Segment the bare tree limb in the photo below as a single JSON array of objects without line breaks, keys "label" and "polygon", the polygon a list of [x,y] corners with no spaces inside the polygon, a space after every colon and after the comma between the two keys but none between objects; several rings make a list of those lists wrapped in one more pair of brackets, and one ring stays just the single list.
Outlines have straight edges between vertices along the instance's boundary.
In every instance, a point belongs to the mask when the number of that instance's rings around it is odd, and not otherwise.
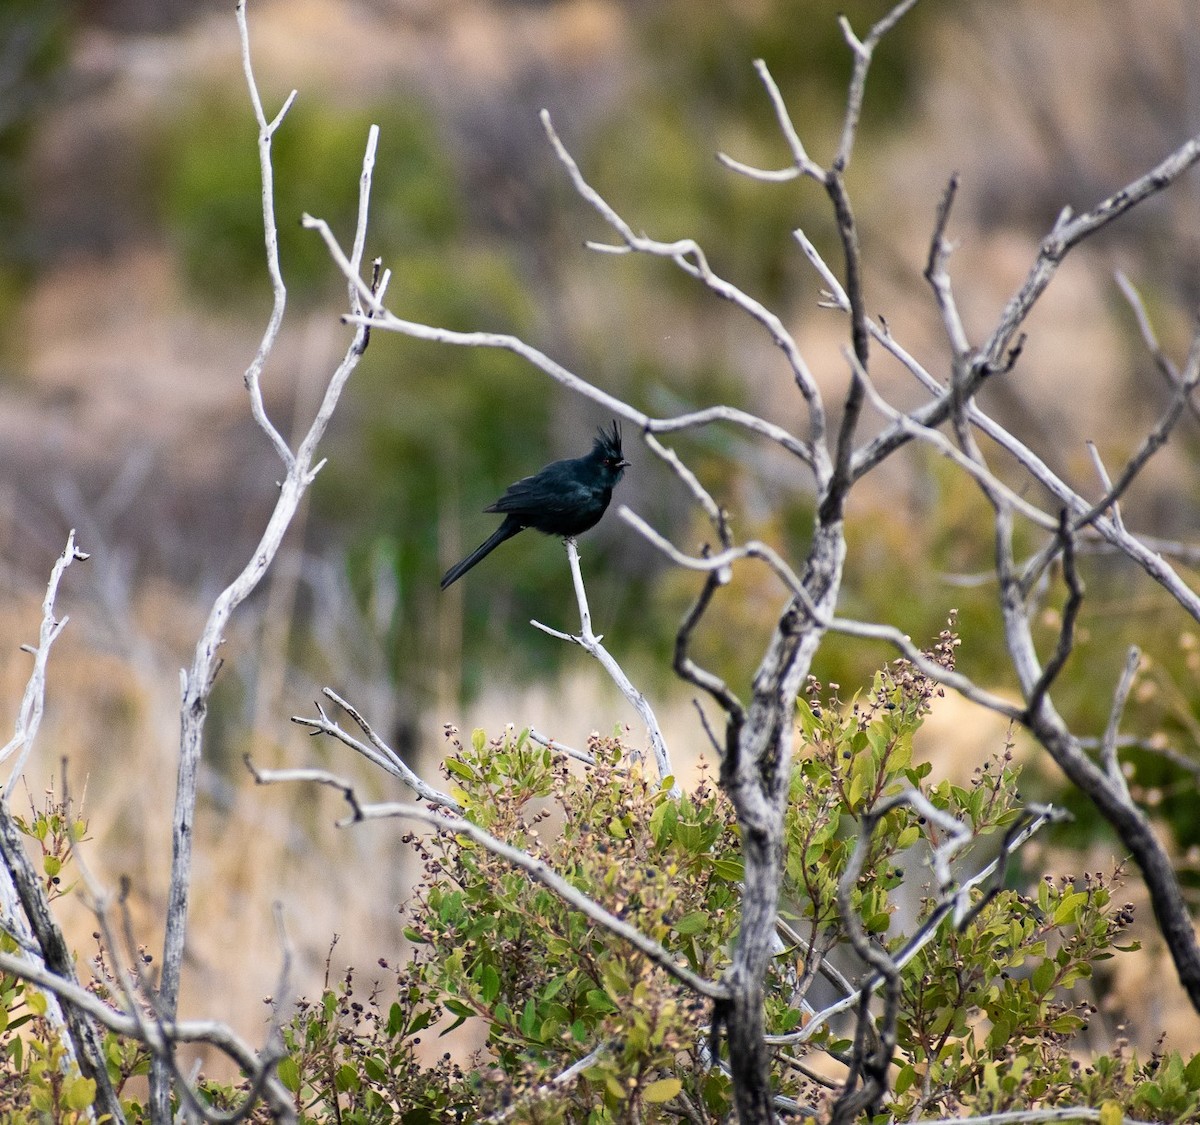
[{"label": "bare tree limb", "polygon": [[90,557],[75,546],[75,532],[71,529],[65,547],[52,569],[42,604],[42,619],[36,648],[23,647],[34,655],[34,666],[24,691],[13,736],[0,751],[0,762],[4,762],[14,754],[18,756],[3,788],[5,793],[13,793],[37,736],[44,708],[46,670],[51,647],[68,622],[68,617],[56,618],[54,607],[60,583],[66,568],[76,561],[85,561]]},{"label": "bare tree limb", "polygon": [[[0,970],[55,994],[69,1010],[76,1010],[121,1036],[144,1042],[159,1057],[178,1043],[205,1043],[218,1049],[249,1075],[256,1076],[262,1071],[262,1061],[255,1051],[232,1030],[220,1022],[203,1020],[181,1022],[167,1021],[159,1025],[113,1008],[74,981],[65,979],[43,967],[29,962],[15,955],[0,952]],[[261,1086],[276,1120],[289,1123],[296,1120],[292,1097],[272,1074],[263,1080]],[[118,1103],[118,1121],[125,1120]]]},{"label": "bare tree limb", "polygon": [[[314,464],[315,450],[326,429],[347,379],[360,360],[367,336],[367,326],[360,326],[329,382],[318,411],[294,456],[261,410],[257,375],[276,336],[286,297],[280,276],[270,179],[264,181],[263,223],[268,267],[274,281],[275,305],[257,357],[247,373],[247,384],[256,420],[283,458],[286,470],[274,509],[254,554],[231,584],[216,599],[199,640],[190,667],[182,676],[180,752],[172,834],[172,856],[159,997],[164,1015],[173,1020],[177,1008],[186,935],[197,784],[209,698],[220,664],[219,653],[231,615],[258,585],[269,568],[307,490],[321,465]],[[260,128],[259,140],[260,166],[269,170],[272,135],[282,118],[282,111],[273,122],[266,122],[249,57],[249,36],[245,16],[245,0],[238,0],[238,21],[246,79]],[[352,257],[356,275],[362,259],[367,227],[371,172],[379,129],[370,127],[360,182],[360,202]],[[151,1075],[151,1112],[156,1120],[167,1121],[169,1107],[168,1079],[161,1059],[156,1058]],[[362,306],[352,301],[351,310],[358,313]]]},{"label": "bare tree limb", "polygon": [[[1074,247],[1153,195],[1167,188],[1200,159],[1200,139],[1200,135],[1181,145],[1147,173],[1137,178],[1080,216],[1072,218],[1069,212],[1064,212],[1041,244],[1037,257],[1020,288],[1009,300],[992,334],[976,353],[972,361],[970,376],[963,388],[964,397],[969,398],[987,376],[1003,369],[1017,332],[1053,278],[1061,262]],[[868,443],[854,458],[854,474],[856,478],[870,471],[892,451],[910,439],[902,428],[892,427]],[[923,425],[935,427],[949,417],[951,402],[944,396],[920,411],[916,419]]]},{"label": "bare tree limb", "polygon": [[[944,920],[953,912],[960,915],[957,925],[968,926],[984,903],[990,899],[992,892],[986,892],[974,909],[961,913],[967,894],[974,888],[994,879],[993,891],[1003,884],[1008,858],[1047,825],[1070,819],[1069,813],[1051,806],[1030,804],[1006,833],[999,855],[968,880],[964,880],[957,894],[942,897],[931,913],[892,958],[898,968],[903,968],[936,936]],[[856,991],[843,987],[846,996],[821,1010],[799,1031],[779,1036],[768,1036],[767,1040],[771,1045],[786,1046],[807,1042],[835,1016],[849,1010],[859,1003],[863,991],[874,991],[886,981],[883,975],[874,972]]]},{"label": "bare tree limb", "polygon": [[753,65],[768,94],[774,108],[779,126],[793,156],[793,165],[776,171],[765,171],[751,167],[722,153],[718,153],[717,159],[728,168],[757,180],[771,182],[782,182],[806,175],[820,182],[824,181],[825,171],[810,159],[796,129],[781,93],[764,60],[756,58]]},{"label": "bare tree limb", "polygon": [[369,744],[365,744],[328,717],[320,703],[316,704],[318,717],[314,719],[292,715],[291,722],[310,729],[311,734],[325,734],[354,749],[374,765],[402,781],[420,798],[436,806],[458,813],[462,812],[461,806],[449,795],[431,786],[412,770],[398,753],[385,742],[356,708],[327,686],[322,693],[346,712],[368,738]]},{"label": "bare tree limb", "polygon": [[[589,752],[570,747],[557,740],[550,737],[532,727],[529,732],[529,738],[534,742],[554,752],[563,754],[592,767],[597,764],[595,756]],[[620,767],[617,767],[617,772],[621,772]]]},{"label": "bare tree limb", "polygon": [[881,40],[915,5],[918,0],[902,0],[871,27],[865,39],[859,40],[854,33],[848,20],[844,15],[839,15],[839,24],[844,36],[854,55],[854,66],[847,96],[847,103],[837,155],[833,166],[843,172],[849,164],[860,120],[867,76],[873,53]]},{"label": "bare tree limb", "polygon": [[555,131],[548,112],[544,109],[540,115],[543,126],[559,160],[564,166],[577,192],[619,235],[624,245],[617,251],[635,251],[671,259],[685,272],[701,281],[715,294],[739,307],[765,328],[773,341],[784,354],[810,415],[809,438],[806,461],[811,465],[820,485],[829,471],[824,457],[825,419],[823,402],[817,385],[794,339],[778,316],[744,291],[712,272],[702,248],[693,239],[684,239],[671,243],[665,243],[637,234],[584,178],[577,164]]},{"label": "bare tree limb", "polygon": [[[870,852],[872,837],[881,819],[900,804],[908,804],[945,833],[944,839],[932,849],[930,860],[937,882],[937,896],[945,902],[954,901],[955,924],[966,912],[965,891],[955,889],[949,861],[970,841],[970,831],[915,790],[905,790],[881,800],[860,816],[860,832],[837,888],[837,904],[846,934],[859,957],[874,970],[875,974],[859,992],[859,1014],[849,1074],[830,1115],[833,1125],[848,1125],[862,1114],[875,1115],[888,1089],[888,1070],[896,1049],[900,994],[900,965],[884,947],[871,941],[853,905],[852,897]],[[877,1028],[869,1018],[869,1000],[881,980],[884,994],[884,1011]]]},{"label": "bare tree limb", "polygon": [[1068,597],[1062,613],[1062,621],[1055,650],[1028,695],[1027,708],[1032,713],[1040,707],[1042,700],[1068,660],[1074,645],[1075,627],[1084,594],[1083,585],[1075,564],[1075,546],[1074,535],[1065,511],[1061,515],[1061,523],[1059,531],[1063,549],[1063,576],[1068,589]]},{"label": "bare tree limb", "polygon": [[1117,755],[1119,730],[1122,715],[1141,660],[1141,654],[1137,646],[1130,646],[1121,677],[1114,695],[1106,728],[1101,744],[1100,757],[1102,767],[1112,783],[1123,790],[1126,801],[1132,801]]},{"label": "bare tree limb", "polygon": [[[89,556],[76,548],[74,531],[70,531],[65,548],[52,568],[43,600],[38,646],[32,649],[34,666],[22,697],[13,737],[0,754],[0,759],[18,755],[8,782],[0,792],[0,897],[4,902],[5,928],[31,957],[25,961],[71,985],[77,982],[73,957],[50,907],[50,901],[24,847],[23,835],[11,809],[11,794],[36,740],[44,707],[47,665],[51,647],[68,621],[56,617],[54,608],[60,582],[68,566]],[[96,1026],[81,1009],[54,999],[47,1009],[51,1024],[65,1030],[64,1048],[83,1076],[96,1082],[96,1107],[117,1122],[125,1120],[119,1099],[109,1079],[103,1049]],[[55,998],[59,993],[46,989]]]},{"label": "bare tree limb", "polygon": [[677,799],[682,792],[674,780],[674,771],[666,744],[653,709],[643,693],[636,688],[615,659],[602,644],[602,636],[595,635],[591,626],[591,617],[580,567],[577,543],[572,537],[564,541],[580,616],[580,631],[578,635],[563,633],[534,620],[529,623],[547,634],[578,645],[595,658],[623,695],[638,713],[647,729],[647,736],[661,782],[672,779],[669,794]]}]

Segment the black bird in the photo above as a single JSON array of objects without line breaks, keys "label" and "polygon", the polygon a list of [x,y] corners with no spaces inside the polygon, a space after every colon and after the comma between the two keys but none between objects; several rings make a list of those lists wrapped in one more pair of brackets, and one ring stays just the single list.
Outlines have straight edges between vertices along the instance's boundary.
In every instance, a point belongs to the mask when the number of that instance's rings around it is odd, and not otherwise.
[{"label": "black bird", "polygon": [[590,453],[581,457],[553,462],[535,474],[513,483],[501,498],[483,510],[505,514],[505,519],[493,534],[469,555],[447,571],[441,580],[441,589],[445,589],[478,563],[501,543],[527,528],[533,528],[546,534],[572,538],[594,526],[600,519],[609,505],[613,489],[630,463],[623,458],[620,428],[615,420],[610,430],[600,429]]}]

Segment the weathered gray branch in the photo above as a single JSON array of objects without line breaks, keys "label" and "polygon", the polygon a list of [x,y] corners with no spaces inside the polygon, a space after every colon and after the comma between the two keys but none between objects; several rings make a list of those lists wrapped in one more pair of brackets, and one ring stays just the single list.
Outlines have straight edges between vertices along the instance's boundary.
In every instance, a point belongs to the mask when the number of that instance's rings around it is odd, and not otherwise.
[{"label": "weathered gray branch", "polygon": [[[624,696],[639,714],[647,729],[647,736],[660,779],[674,778],[674,771],[664,737],[653,709],[643,693],[635,686],[602,643],[603,637],[595,634],[591,625],[591,616],[579,562],[578,545],[572,537],[564,541],[580,616],[580,634],[569,634],[549,627],[535,620],[530,622],[534,627],[556,638],[577,644],[594,657]],[[673,798],[678,798],[682,791],[673,779],[669,792]]]},{"label": "weathered gray branch", "polygon": [[[67,985],[77,986],[74,961],[40,878],[25,849],[24,837],[11,808],[12,786],[32,750],[37,735],[44,706],[47,663],[52,645],[68,620],[55,616],[55,602],[62,577],[70,563],[89,557],[77,549],[73,530],[51,572],[43,602],[38,646],[29,649],[35,662],[19,710],[14,735],[3,751],[3,756],[18,754],[9,782],[0,793],[0,896],[4,904],[4,927],[31,955],[18,960]],[[96,1107],[119,1122],[124,1120],[119,1100],[110,1082],[99,1032],[85,1010],[70,1004],[59,1005],[56,998],[47,1009],[52,1023],[67,1030],[64,1046],[82,1075],[96,1082]],[[54,988],[46,988],[55,998],[59,994]]]},{"label": "weathered gray branch", "polygon": [[[273,310],[259,350],[245,376],[255,419],[280,454],[286,468],[272,515],[250,560],[215,601],[195,649],[190,668],[182,674],[180,753],[172,833],[172,861],[165,930],[159,1003],[168,1020],[176,1016],[187,926],[197,785],[209,699],[220,664],[220,647],[233,612],[258,586],[270,566],[306,492],[322,465],[315,463],[316,447],[324,434],[346,382],[361,357],[367,338],[367,326],[360,326],[328,384],[315,417],[294,455],[262,410],[259,377],[282,320],[286,296],[279,265],[270,171],[272,140],[291,102],[290,98],[272,121],[266,119],[251,65],[244,0],[238,0],[237,12],[245,76],[259,127],[260,166],[263,170],[263,217],[266,254],[274,295]],[[371,179],[379,130],[370,127],[360,182],[359,210],[352,256],[356,274],[364,253]],[[167,1120],[169,1113],[169,1081],[162,1059],[156,1058],[151,1077],[151,1111],[156,1120]],[[355,289],[351,291],[350,308],[356,315],[363,309]]]}]

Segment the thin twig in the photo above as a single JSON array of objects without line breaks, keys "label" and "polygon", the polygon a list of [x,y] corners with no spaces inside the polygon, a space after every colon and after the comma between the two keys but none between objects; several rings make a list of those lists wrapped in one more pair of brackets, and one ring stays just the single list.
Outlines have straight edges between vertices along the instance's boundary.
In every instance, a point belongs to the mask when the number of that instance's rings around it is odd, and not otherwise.
[{"label": "thin twig", "polygon": [[0,762],[5,761],[15,753],[17,757],[4,788],[5,793],[13,792],[36,739],[44,709],[47,665],[52,645],[68,622],[68,617],[57,618],[54,611],[59,585],[66,569],[73,561],[86,561],[90,556],[75,546],[75,533],[73,529],[68,534],[66,546],[52,568],[42,604],[42,619],[36,648],[26,650],[34,654],[34,664],[22,698],[13,736],[0,751]]},{"label": "thin twig", "polygon": [[[1200,137],[1195,137],[1178,147],[1151,170],[1132,181],[1077,218],[1064,213],[1042,241],[1036,258],[1020,288],[1012,295],[991,335],[974,356],[969,384],[962,389],[968,398],[989,375],[1005,369],[1008,357],[1020,328],[1055,275],[1060,264],[1073,248],[1155,194],[1165,190],[1200,159]],[[911,437],[901,429],[893,427],[873,439],[854,458],[855,478],[868,471]],[[925,407],[917,419],[924,425],[935,427],[950,416],[951,403],[945,397]]]},{"label": "thin twig", "polygon": [[[564,542],[580,615],[580,633],[574,635],[555,630],[535,620],[529,623],[549,635],[577,644],[595,658],[624,696],[639,714],[647,729],[647,735],[656,764],[660,781],[675,777],[666,743],[653,709],[643,693],[636,688],[615,659],[602,644],[602,638],[592,631],[590,610],[580,567],[577,543],[573,538],[567,538]],[[678,785],[673,779],[669,792],[672,797],[677,798],[682,794]]]},{"label": "thin twig", "polygon": [[369,746],[356,738],[329,717],[318,702],[316,719],[292,715],[291,722],[310,729],[312,734],[327,734],[358,752],[374,765],[402,781],[420,798],[434,805],[456,812],[462,812],[461,806],[449,795],[431,786],[412,770],[407,764],[376,732],[356,708],[327,686],[322,693],[346,712],[368,738]]},{"label": "thin twig", "polygon": [[804,174],[820,182],[824,181],[825,171],[810,159],[796,129],[781,93],[764,60],[755,59],[753,65],[771,101],[782,134],[792,154],[793,165],[777,170],[762,170],[746,164],[722,153],[717,153],[717,159],[729,169],[757,180],[768,182],[785,182]]},{"label": "thin twig", "polygon": [[1141,653],[1137,646],[1130,646],[1120,680],[1114,695],[1105,732],[1101,743],[1100,754],[1101,765],[1113,784],[1123,789],[1128,800],[1129,796],[1127,785],[1118,758],[1118,740],[1121,718],[1141,660]]},{"label": "thin twig", "polygon": [[1074,534],[1064,510],[1061,517],[1060,534],[1063,551],[1063,577],[1068,589],[1068,596],[1062,614],[1062,621],[1055,650],[1028,695],[1027,706],[1029,714],[1035,714],[1041,706],[1046,694],[1069,658],[1074,646],[1074,629],[1084,594],[1084,588],[1075,564],[1075,543]]}]

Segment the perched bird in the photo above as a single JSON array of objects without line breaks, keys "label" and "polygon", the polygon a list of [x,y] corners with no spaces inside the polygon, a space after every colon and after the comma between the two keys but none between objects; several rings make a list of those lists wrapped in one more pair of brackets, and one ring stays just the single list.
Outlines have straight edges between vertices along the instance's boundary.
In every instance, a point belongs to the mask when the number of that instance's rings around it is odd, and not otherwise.
[{"label": "perched bird", "polygon": [[493,534],[470,554],[448,570],[441,580],[441,589],[445,589],[478,563],[501,543],[527,528],[533,528],[546,534],[571,538],[595,526],[609,505],[613,489],[630,463],[623,458],[620,428],[615,420],[610,430],[600,429],[589,454],[581,457],[554,461],[535,474],[513,483],[501,498],[484,510],[504,514],[505,519]]}]

